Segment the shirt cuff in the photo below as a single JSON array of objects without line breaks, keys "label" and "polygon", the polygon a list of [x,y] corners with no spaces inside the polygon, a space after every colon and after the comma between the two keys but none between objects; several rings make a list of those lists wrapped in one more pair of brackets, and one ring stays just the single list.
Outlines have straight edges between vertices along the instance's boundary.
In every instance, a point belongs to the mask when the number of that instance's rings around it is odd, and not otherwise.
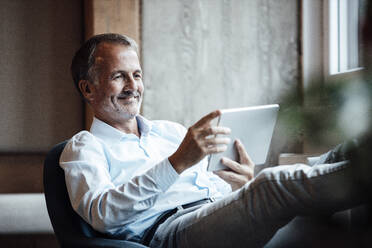
[{"label": "shirt cuff", "polygon": [[217,189],[223,196],[228,194],[232,192],[232,189],[230,184],[229,184],[225,181],[219,177],[217,176],[216,175],[213,181],[214,184]]},{"label": "shirt cuff", "polygon": [[166,159],[165,159],[157,165],[152,168],[150,173],[151,173],[156,183],[163,192],[164,192],[179,178],[179,174],[175,171],[173,167],[169,161],[167,157]]}]

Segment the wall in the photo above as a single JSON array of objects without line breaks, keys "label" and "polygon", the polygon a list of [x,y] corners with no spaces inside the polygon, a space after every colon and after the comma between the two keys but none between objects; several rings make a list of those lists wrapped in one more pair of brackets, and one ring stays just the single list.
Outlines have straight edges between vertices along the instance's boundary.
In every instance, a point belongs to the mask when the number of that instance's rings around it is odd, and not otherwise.
[{"label": "wall", "polygon": [[[143,1],[142,30],[142,47],[145,90],[143,109],[143,114],[152,119],[166,119],[176,121],[188,126],[210,111],[221,108],[239,107],[280,102],[280,95],[297,86],[299,74],[299,36],[298,32],[299,20],[298,1],[294,0],[233,0],[218,1],[206,0],[178,1],[170,0],[155,0],[153,1]],[[288,148],[286,138],[280,135],[281,131],[277,131],[274,149],[277,153],[281,150],[295,150],[298,148]]]},{"label": "wall", "polygon": [[78,94],[73,85],[69,70],[70,62],[73,54],[80,45],[83,37],[82,30],[82,2],[72,0],[64,1],[42,0],[35,1],[20,0],[2,0],[0,4],[0,14],[1,18],[0,27],[0,65],[2,72],[0,76],[1,89],[0,94],[0,152],[45,152],[54,144],[70,137],[76,132],[83,128],[83,106]]},{"label": "wall", "polygon": [[[1,69],[0,80],[0,191],[3,201],[0,208],[3,214],[0,218],[0,222],[4,224],[0,229],[0,247],[59,247],[55,237],[51,232],[51,227],[48,219],[43,194],[30,194],[26,196],[36,196],[38,200],[30,202],[42,204],[37,208],[32,208],[21,193],[43,193],[42,175],[45,153],[55,144],[70,137],[84,127],[83,103],[73,85],[69,70],[71,58],[83,41],[83,2],[74,0],[55,1],[51,0],[0,0],[0,65]],[[13,205],[10,210],[8,200],[12,197],[18,197],[24,205],[18,203]],[[41,223],[50,229],[38,232],[36,223]],[[29,217],[21,220],[20,215]],[[27,230],[27,225],[33,231]],[[43,214],[41,219],[39,214]]]}]

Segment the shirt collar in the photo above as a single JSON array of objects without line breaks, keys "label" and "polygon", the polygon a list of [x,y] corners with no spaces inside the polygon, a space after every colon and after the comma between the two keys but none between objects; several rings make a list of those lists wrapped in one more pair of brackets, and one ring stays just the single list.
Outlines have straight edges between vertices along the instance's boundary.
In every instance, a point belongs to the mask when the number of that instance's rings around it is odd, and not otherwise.
[{"label": "shirt collar", "polygon": [[[128,134],[119,130],[104,122],[95,117],[94,116],[93,121],[90,130],[91,133],[97,137],[103,140],[107,141],[111,141],[115,142],[119,141],[124,138],[128,138],[134,134]],[[136,117],[139,130],[141,134],[141,138],[143,136],[147,136],[151,130],[152,129],[152,125],[151,121],[148,120],[142,116],[138,115]]]},{"label": "shirt collar", "polygon": [[141,134],[141,136],[147,136],[151,130],[152,128],[152,122],[148,120],[142,116],[141,115],[137,115],[136,117],[138,125],[139,130]]}]

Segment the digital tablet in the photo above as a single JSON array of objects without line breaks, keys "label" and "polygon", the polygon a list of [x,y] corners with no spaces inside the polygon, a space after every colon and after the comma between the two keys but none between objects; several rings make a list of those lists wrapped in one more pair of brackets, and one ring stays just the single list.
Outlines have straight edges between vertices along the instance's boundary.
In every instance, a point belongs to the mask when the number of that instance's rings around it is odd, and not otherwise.
[{"label": "digital tablet", "polygon": [[208,171],[212,171],[226,169],[226,166],[221,163],[220,161],[222,157],[227,157],[235,161],[239,161],[239,157],[235,147],[234,140],[239,139],[243,143],[248,154],[256,165],[264,164],[266,160],[270,145],[276,121],[279,108],[279,104],[273,104],[269,105],[265,105],[232,109],[227,109],[220,111],[222,112],[217,121],[217,125],[231,128],[231,134],[228,136],[232,139],[226,151],[222,153],[211,154],[209,158]]}]

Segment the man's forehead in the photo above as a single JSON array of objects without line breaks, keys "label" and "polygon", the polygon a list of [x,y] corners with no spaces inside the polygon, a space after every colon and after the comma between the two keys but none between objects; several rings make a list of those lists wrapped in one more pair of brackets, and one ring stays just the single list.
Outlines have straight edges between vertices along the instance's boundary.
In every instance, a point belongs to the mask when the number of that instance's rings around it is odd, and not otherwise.
[{"label": "man's forehead", "polygon": [[115,58],[120,58],[121,53],[130,50],[134,52],[137,55],[136,51],[132,48],[123,44],[118,43],[106,42],[101,42],[97,47],[95,53],[94,52],[95,63],[99,64],[100,63],[104,62],[106,59],[111,60]]}]

